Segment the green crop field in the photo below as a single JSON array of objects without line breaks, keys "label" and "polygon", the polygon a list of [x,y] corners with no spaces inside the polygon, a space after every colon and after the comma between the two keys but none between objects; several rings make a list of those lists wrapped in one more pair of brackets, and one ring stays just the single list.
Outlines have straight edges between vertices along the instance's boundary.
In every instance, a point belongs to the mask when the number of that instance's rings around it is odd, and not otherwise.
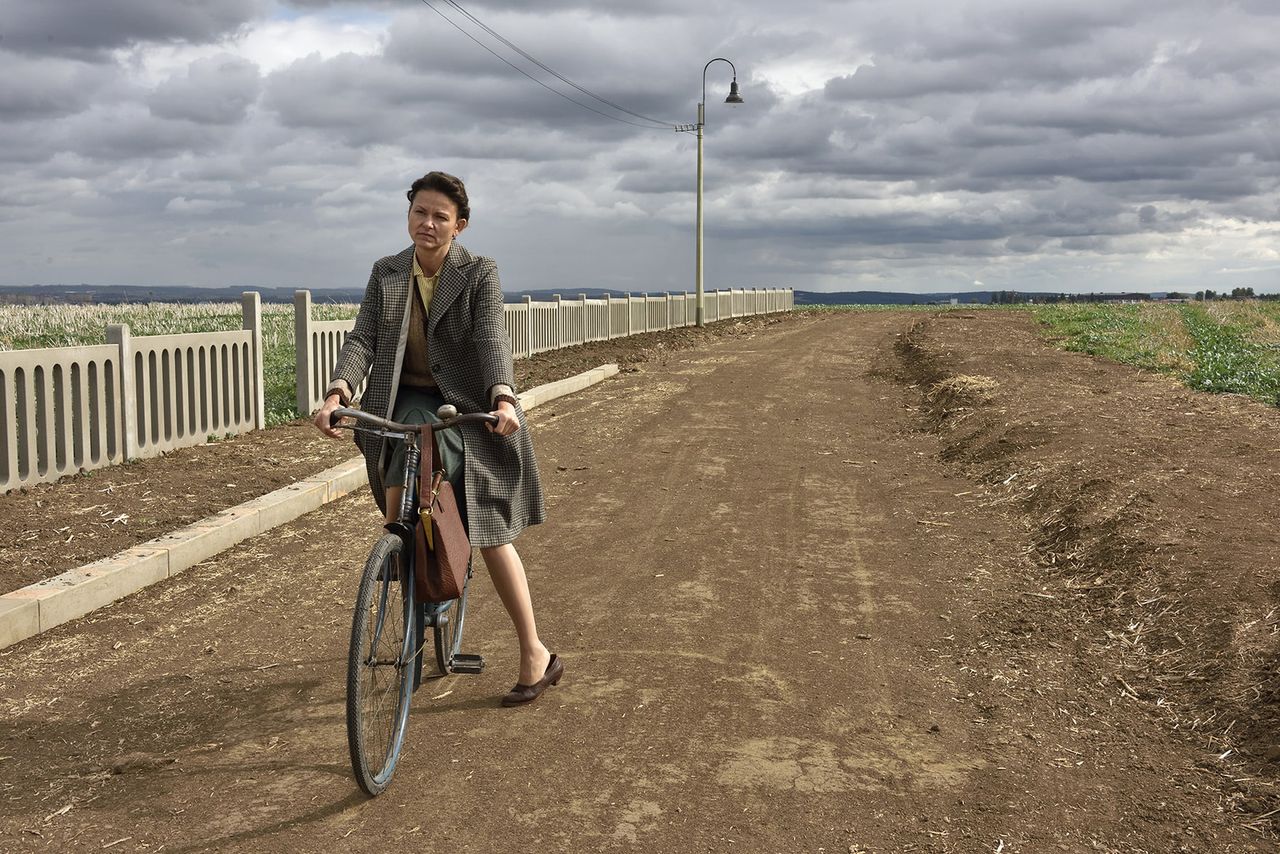
[{"label": "green crop field", "polygon": [[1191,387],[1206,392],[1243,394],[1272,405],[1280,406],[1280,301],[1223,300],[1188,304],[1151,303],[1128,305],[1073,304],[1036,307],[1035,316],[1064,348],[1179,377]]},{"label": "green crop field", "polygon": [[[79,346],[105,343],[106,326],[113,324],[127,324],[132,335],[142,336],[239,330],[243,325],[240,305],[236,303],[211,303],[191,304],[149,303],[151,304],[6,306],[0,317],[0,350]],[[296,407],[295,377],[294,308],[286,304],[264,304],[262,308],[264,376],[267,424],[277,424],[300,417]],[[350,319],[356,317],[357,304],[317,304],[312,305],[312,319],[317,320]]]}]

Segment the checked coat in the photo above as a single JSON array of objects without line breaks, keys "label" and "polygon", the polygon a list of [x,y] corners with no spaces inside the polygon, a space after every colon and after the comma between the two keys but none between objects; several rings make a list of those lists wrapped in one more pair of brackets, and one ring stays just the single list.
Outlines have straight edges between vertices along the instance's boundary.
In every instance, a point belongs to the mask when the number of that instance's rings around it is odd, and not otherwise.
[{"label": "checked coat", "polygon": [[[503,296],[495,261],[471,254],[455,240],[442,267],[428,310],[427,333],[430,368],[444,400],[463,413],[491,411],[490,390],[499,383],[515,387],[510,343],[503,319]],[[470,539],[476,547],[511,543],[524,528],[545,519],[543,495],[533,449],[521,406],[515,406],[521,429],[506,438],[490,432],[481,425],[461,425],[465,450],[465,494]],[[411,284],[414,246],[374,263],[355,325],[345,340],[330,381],[343,380],[353,390],[368,376],[360,406],[364,411],[392,419],[406,345],[414,289]],[[385,512],[384,476],[391,456],[390,441],[357,431],[355,440],[365,457],[369,482],[376,504]]]}]

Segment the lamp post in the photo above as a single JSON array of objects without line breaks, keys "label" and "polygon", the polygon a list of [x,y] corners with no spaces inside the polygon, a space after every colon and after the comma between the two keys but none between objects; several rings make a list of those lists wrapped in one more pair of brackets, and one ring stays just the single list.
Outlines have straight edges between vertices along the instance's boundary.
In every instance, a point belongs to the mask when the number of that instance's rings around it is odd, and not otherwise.
[{"label": "lamp post", "polygon": [[711,60],[704,66],[702,82],[702,97],[698,105],[697,126],[697,202],[696,225],[696,325],[700,328],[704,326],[703,246],[703,130],[705,122],[706,82],[706,73],[711,64],[720,61],[728,63],[733,71],[733,79],[728,97],[724,101],[728,104],[743,104],[736,78],[736,69],[731,61],[725,58],[719,57]]}]

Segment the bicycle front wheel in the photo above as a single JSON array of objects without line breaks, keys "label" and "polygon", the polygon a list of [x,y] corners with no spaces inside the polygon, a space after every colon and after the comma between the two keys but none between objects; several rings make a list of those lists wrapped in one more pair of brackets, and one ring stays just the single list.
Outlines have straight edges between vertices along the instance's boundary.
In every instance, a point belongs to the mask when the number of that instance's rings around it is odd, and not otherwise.
[{"label": "bicycle front wheel", "polygon": [[347,680],[347,732],[353,772],[361,788],[370,795],[380,794],[390,783],[405,739],[412,687],[412,671],[415,654],[413,635],[415,613],[411,557],[405,555],[401,537],[388,533],[379,538],[366,563],[359,586],[350,640]]}]

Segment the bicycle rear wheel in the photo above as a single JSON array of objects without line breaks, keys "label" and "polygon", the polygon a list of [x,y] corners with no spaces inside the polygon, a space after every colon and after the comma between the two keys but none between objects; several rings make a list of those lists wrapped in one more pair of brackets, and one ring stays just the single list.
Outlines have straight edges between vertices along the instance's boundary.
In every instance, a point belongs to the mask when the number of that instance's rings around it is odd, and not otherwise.
[{"label": "bicycle rear wheel", "polygon": [[452,656],[458,652],[462,636],[470,581],[474,564],[474,550],[473,550],[462,589],[459,598],[448,603],[437,616],[433,631],[437,667],[440,675],[449,675]]},{"label": "bicycle rear wheel", "polygon": [[359,586],[350,641],[347,680],[347,732],[353,772],[361,788],[370,795],[378,795],[389,785],[403,746],[412,691],[413,635],[415,610],[411,558],[405,555],[401,537],[388,533],[379,538],[366,563]]}]

